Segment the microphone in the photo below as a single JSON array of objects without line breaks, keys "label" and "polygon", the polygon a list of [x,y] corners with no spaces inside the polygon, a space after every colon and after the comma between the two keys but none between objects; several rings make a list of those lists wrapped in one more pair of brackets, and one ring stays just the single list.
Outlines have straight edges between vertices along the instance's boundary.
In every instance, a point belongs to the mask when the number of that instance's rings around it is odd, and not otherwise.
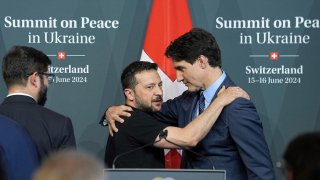
[{"label": "microphone", "polygon": [[131,153],[138,150],[142,149],[148,146],[150,146],[162,140],[165,135],[163,131],[162,130],[159,134],[159,140],[155,141],[153,141],[140,147],[127,151],[123,153],[118,154],[114,159],[112,165],[112,169],[115,169],[115,164],[117,160],[121,157]]},{"label": "microphone", "polygon": [[[203,159],[204,159],[209,162],[209,163],[212,167],[213,170],[215,170],[215,168],[213,162],[209,158],[202,154],[194,151],[190,149],[188,149],[173,142],[167,139],[168,131],[166,130],[162,131],[161,131],[159,135],[159,137],[162,139],[163,138],[168,142],[180,148],[181,149],[185,150],[192,153],[193,154],[197,155],[198,156],[203,157]],[[162,136],[162,137],[160,136],[161,134]]]}]

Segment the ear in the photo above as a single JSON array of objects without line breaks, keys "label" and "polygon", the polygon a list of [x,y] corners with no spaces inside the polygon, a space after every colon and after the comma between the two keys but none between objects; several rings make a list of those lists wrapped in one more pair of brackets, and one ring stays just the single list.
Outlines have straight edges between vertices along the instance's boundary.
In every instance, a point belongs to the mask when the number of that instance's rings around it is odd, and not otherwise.
[{"label": "ear", "polygon": [[202,55],[200,55],[198,59],[199,65],[202,69],[205,69],[208,65],[208,58],[206,56]]},{"label": "ear", "polygon": [[135,95],[133,90],[128,88],[126,89],[124,89],[124,93],[127,99],[131,101],[133,101],[135,99]]},{"label": "ear", "polygon": [[38,87],[39,85],[40,78],[37,72],[34,72],[33,74],[28,77],[27,81],[27,85],[30,85],[34,87]]}]

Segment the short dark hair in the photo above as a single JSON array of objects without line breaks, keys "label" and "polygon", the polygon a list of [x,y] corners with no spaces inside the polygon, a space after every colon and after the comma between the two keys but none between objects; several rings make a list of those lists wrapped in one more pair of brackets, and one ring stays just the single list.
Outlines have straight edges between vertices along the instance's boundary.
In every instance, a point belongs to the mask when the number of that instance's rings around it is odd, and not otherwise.
[{"label": "short dark hair", "polygon": [[297,137],[290,142],[283,156],[288,170],[292,171],[294,180],[319,180],[320,178],[320,140],[320,132],[308,132],[310,133],[305,133]]},{"label": "short dark hair", "polygon": [[121,81],[123,90],[127,88],[129,88],[133,89],[137,83],[136,80],[135,75],[143,71],[153,70],[157,71],[158,67],[156,63],[152,63],[144,61],[134,61],[125,68],[122,73],[121,77]]},{"label": "short dark hair", "polygon": [[45,72],[48,70],[48,66],[51,65],[51,61],[47,55],[46,55],[42,52],[36,49],[31,47],[21,46],[13,46],[5,56],[4,56],[2,64],[2,71],[4,80],[8,88],[9,86],[16,84],[25,86],[28,75],[34,72]]},{"label": "short dark hair", "polygon": [[210,65],[213,67],[221,67],[221,54],[220,49],[217,42],[211,33],[199,28],[193,28],[188,32],[176,39],[172,42],[170,44],[165,51],[165,55],[173,61],[178,62],[184,60],[192,65],[201,54],[207,57]]}]

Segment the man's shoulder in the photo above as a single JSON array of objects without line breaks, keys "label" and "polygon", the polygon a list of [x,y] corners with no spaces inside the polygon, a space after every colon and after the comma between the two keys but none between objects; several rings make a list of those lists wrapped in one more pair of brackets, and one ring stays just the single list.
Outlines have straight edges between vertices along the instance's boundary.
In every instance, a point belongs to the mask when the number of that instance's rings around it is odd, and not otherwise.
[{"label": "man's shoulder", "polygon": [[255,107],[252,101],[245,98],[238,98],[236,99],[224,108],[227,109],[235,109],[250,108],[254,108],[255,110]]},{"label": "man's shoulder", "polygon": [[43,106],[37,104],[35,100],[28,96],[20,95],[14,95],[12,96],[6,97],[0,107],[3,111],[6,111],[11,109],[11,111],[17,109],[24,111],[28,111],[30,114],[33,113],[39,113],[44,115],[45,116],[53,116],[57,118],[62,118],[62,119],[66,118],[65,116],[50,109]]},{"label": "man's shoulder", "polygon": [[122,117],[125,121],[125,123],[121,123],[115,122],[119,125],[125,127],[133,127],[138,128],[136,127],[153,126],[157,126],[161,124],[161,127],[163,123],[158,121],[153,115],[154,112],[150,112],[139,109],[133,109],[135,110],[131,112],[131,116],[129,117]]},{"label": "man's shoulder", "polygon": [[20,131],[22,129],[20,125],[16,122],[10,118],[4,115],[0,114],[0,126],[2,130],[1,129],[1,133],[3,130],[14,129],[18,129]]},{"label": "man's shoulder", "polygon": [[[2,135],[6,135],[1,137],[0,139],[7,141],[12,141],[12,139],[4,138],[8,136],[18,138],[14,140],[16,141],[14,142],[21,142],[25,141],[25,140],[30,142],[31,145],[31,139],[29,139],[29,136],[25,130],[22,126],[12,119],[6,116],[0,114],[0,131]],[[16,145],[18,145],[17,143]]]},{"label": "man's shoulder", "polygon": [[130,117],[123,117],[126,119],[131,119],[129,120],[134,119],[153,119],[155,118],[151,115],[155,112],[149,112],[139,109],[134,109],[131,113],[130,111],[131,115]]},{"label": "man's shoulder", "polygon": [[68,117],[64,115],[54,111],[46,107],[42,106],[41,107],[40,105],[36,107],[40,110],[38,111],[40,111],[45,115],[49,117],[52,117],[56,119],[61,119],[66,120],[64,119],[69,119]]}]

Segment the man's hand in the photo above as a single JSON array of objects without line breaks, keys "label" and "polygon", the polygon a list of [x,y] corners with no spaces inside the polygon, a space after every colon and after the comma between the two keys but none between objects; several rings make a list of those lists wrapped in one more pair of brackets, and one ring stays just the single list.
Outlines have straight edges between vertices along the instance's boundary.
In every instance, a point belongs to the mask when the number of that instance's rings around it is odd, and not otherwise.
[{"label": "man's hand", "polygon": [[118,132],[118,130],[116,126],[115,125],[115,121],[122,123],[124,123],[124,120],[119,116],[123,116],[130,117],[131,115],[129,112],[134,110],[129,106],[121,105],[119,106],[113,106],[109,107],[105,113],[105,117],[107,120],[109,132],[111,136],[113,136],[113,132]]},{"label": "man's hand", "polygon": [[235,99],[240,98],[245,98],[249,100],[250,100],[250,98],[248,94],[242,89],[239,87],[231,87],[225,88],[225,86],[224,85],[218,93],[216,100],[218,100],[221,104],[221,105],[225,106],[229,104],[235,100]]}]

